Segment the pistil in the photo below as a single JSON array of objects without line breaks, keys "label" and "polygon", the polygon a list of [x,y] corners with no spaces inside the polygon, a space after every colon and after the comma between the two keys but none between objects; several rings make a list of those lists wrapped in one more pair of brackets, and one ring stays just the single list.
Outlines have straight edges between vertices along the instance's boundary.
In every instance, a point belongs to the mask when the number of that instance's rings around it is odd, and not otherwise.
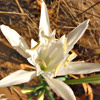
[{"label": "pistil", "polygon": [[38,58],[37,60],[36,58],[36,61],[42,64],[44,68],[47,68],[46,62],[43,60]]}]

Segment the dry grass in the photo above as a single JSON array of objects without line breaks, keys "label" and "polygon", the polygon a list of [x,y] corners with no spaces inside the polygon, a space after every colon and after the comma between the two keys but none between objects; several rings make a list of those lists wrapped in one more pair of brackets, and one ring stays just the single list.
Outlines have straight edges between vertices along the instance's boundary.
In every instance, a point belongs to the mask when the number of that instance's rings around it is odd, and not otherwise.
[{"label": "dry grass", "polygon": [[[90,19],[90,23],[88,28],[84,35],[75,46],[74,51],[80,56],[75,60],[84,60],[87,62],[91,62],[100,63],[100,47],[99,49],[100,43],[100,18],[100,2],[97,0],[53,0],[45,0],[48,8],[49,17],[50,19],[51,31],[55,28],[57,32],[56,36],[58,39],[61,35],[66,34],[67,34],[79,24],[85,20],[88,19]],[[30,42],[31,38],[34,38],[37,42],[38,40],[38,28],[39,24],[40,12],[41,0],[21,0],[23,1],[17,0],[9,0],[11,1],[4,0],[0,0],[0,23],[3,24],[9,25],[11,27],[21,34],[25,39],[30,46]],[[1,33],[0,36],[0,44],[2,44],[0,48],[2,49],[3,47],[3,50],[4,51],[0,50],[0,70],[3,72],[0,73],[1,77],[1,78],[7,75],[3,75],[3,74],[7,74],[15,70],[22,68],[22,65],[20,64],[28,64],[28,62],[15,52],[11,47],[5,40],[4,35],[3,37]],[[88,84],[83,84],[83,87],[85,92],[82,92],[81,96],[79,96],[76,98],[83,100],[94,100],[93,99],[93,91],[90,85]],[[10,48],[9,49],[10,52],[6,51],[5,47],[6,48]],[[21,58],[21,62],[17,59]],[[87,99],[86,98],[88,96],[90,97]],[[16,89],[12,89],[15,91],[16,91]],[[4,68],[5,68],[5,70],[1,69]],[[78,95],[75,92],[76,96]],[[94,99],[95,100],[100,100],[98,99]],[[97,95],[100,97],[97,93],[96,95]],[[19,98],[21,98],[19,94]],[[12,56],[12,61],[11,59]],[[14,66],[16,67],[11,67]],[[18,95],[18,90],[17,93]]]}]

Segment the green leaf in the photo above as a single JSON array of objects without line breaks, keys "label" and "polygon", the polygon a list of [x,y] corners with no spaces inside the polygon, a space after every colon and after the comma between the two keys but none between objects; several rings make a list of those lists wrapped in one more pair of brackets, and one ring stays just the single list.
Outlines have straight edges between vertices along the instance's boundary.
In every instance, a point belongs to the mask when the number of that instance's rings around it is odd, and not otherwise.
[{"label": "green leaf", "polygon": [[39,80],[41,84],[43,84],[43,80],[41,74],[39,77],[38,75],[38,80]]},{"label": "green leaf", "polygon": [[20,87],[23,87],[23,84],[19,84],[15,85],[12,86],[18,87],[16,86]]},{"label": "green leaf", "polygon": [[34,92],[34,88],[23,88],[25,89],[21,89],[21,92],[24,94]]},{"label": "green leaf", "polygon": [[42,90],[38,92],[38,95],[36,100],[44,100],[44,90]]},{"label": "green leaf", "polygon": [[65,75],[64,77],[57,77],[56,79],[63,81],[67,80],[66,79]]},{"label": "green leaf", "polygon": [[59,76],[55,78],[62,81],[64,81],[69,78],[71,78],[67,75],[63,76]]},{"label": "green leaf", "polygon": [[36,94],[38,90],[42,89],[44,87],[41,85],[37,86],[32,86],[35,87],[34,90],[28,98],[28,100],[31,100],[35,94]]},{"label": "green leaf", "polygon": [[45,88],[45,92],[50,100],[55,100],[50,90],[51,89],[47,89],[50,88],[46,86]]},{"label": "green leaf", "polygon": [[38,91],[33,91],[35,92],[32,92],[30,96],[29,95],[28,100],[31,100],[36,93]]},{"label": "green leaf", "polygon": [[96,75],[95,75],[83,78],[75,79],[74,79],[63,81],[67,84],[75,84],[88,83],[100,83],[100,74]]}]

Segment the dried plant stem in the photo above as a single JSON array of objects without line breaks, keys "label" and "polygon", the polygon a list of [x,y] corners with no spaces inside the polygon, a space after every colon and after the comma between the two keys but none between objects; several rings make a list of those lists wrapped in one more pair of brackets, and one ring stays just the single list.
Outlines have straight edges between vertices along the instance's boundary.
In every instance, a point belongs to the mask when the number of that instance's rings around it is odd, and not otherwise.
[{"label": "dried plant stem", "polygon": [[95,6],[100,3],[100,1],[96,3],[84,11],[78,15],[77,16],[77,17],[81,16],[81,15],[89,10]]}]

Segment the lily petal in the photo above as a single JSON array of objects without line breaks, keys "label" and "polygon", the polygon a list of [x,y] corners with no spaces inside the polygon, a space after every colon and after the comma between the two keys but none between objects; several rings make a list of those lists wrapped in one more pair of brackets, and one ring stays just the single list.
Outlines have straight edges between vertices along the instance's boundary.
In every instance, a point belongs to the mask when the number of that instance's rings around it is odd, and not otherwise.
[{"label": "lily petal", "polygon": [[27,71],[23,70],[19,70],[9,75],[1,80],[0,81],[0,87],[5,87],[19,84],[23,83],[28,82],[34,77],[36,76],[36,72],[34,71]]},{"label": "lily petal", "polygon": [[9,42],[13,47],[16,51],[17,49],[17,53],[18,51],[23,57],[28,58],[30,55],[27,53],[26,52],[27,48],[28,50],[29,48],[27,44],[23,38],[23,37],[20,36],[16,31],[5,25],[1,25],[0,27],[3,34]]},{"label": "lily petal", "polygon": [[82,36],[86,30],[88,26],[89,20],[89,19],[85,21],[79,25],[67,35],[67,40],[68,38],[67,43],[68,47],[67,48],[68,53],[74,46],[77,42]]},{"label": "lily petal", "polygon": [[37,42],[33,39],[31,39],[31,48],[32,48],[37,45]]},{"label": "lily petal", "polygon": [[100,64],[92,63],[78,62],[70,62],[67,67],[68,67],[68,73],[71,74],[88,74],[93,72],[97,72],[100,71]]},{"label": "lily petal", "polygon": [[[36,62],[37,54],[35,51],[33,55],[32,53],[32,56],[28,58],[27,57],[28,62],[34,66],[38,65],[37,64]],[[35,53],[36,53],[36,54],[35,55]]]},{"label": "lily petal", "polygon": [[[46,62],[48,66],[48,71],[49,71],[55,68],[55,66],[56,68],[58,64],[65,60],[68,55],[65,55],[64,49],[64,45],[65,35],[64,35],[57,41],[51,41],[51,44],[49,44],[46,58],[45,59]],[[44,53],[45,52],[41,53],[44,54]]]},{"label": "lily petal", "polygon": [[33,57],[29,57],[28,59],[27,57],[27,61],[32,65],[35,66],[36,64],[35,60],[34,62],[32,58]]},{"label": "lily petal", "polygon": [[59,71],[58,69],[57,77],[58,76],[69,74],[88,74],[94,72],[99,72],[100,70],[100,64],[91,63],[79,62],[71,62],[66,65],[68,66],[64,66],[60,67]]},{"label": "lily petal", "polygon": [[75,97],[75,96],[72,90],[68,85],[61,81],[56,79],[51,79],[45,75],[43,75],[43,76],[50,87],[53,91],[59,95],[65,100],[76,100]]},{"label": "lily petal", "polygon": [[51,37],[55,38],[56,30],[53,30],[52,35],[51,33]]},{"label": "lily petal", "polygon": [[41,14],[40,22],[39,29],[39,35],[43,35],[42,34],[49,36],[50,34],[50,29],[49,18],[47,8],[44,2],[45,1],[42,1]]}]

